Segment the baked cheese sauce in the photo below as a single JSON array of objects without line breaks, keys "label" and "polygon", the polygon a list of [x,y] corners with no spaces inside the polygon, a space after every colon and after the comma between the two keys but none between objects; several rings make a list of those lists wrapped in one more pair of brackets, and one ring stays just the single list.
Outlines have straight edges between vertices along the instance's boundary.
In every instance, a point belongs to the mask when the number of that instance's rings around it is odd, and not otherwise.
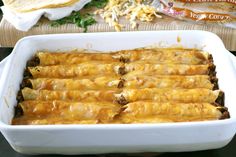
[{"label": "baked cheese sauce", "polygon": [[12,125],[32,125],[55,124],[97,124],[140,123],[155,123],[172,122],[195,121],[214,120],[227,118],[227,110],[224,106],[222,92],[218,88],[217,78],[215,76],[215,67],[211,55],[205,52],[194,49],[172,48],[146,48],[144,49],[124,50],[115,52],[105,53],[82,51],[77,51],[60,53],[52,52],[38,52],[32,60],[28,62],[25,75],[17,98],[18,102],[15,116],[12,121]]}]

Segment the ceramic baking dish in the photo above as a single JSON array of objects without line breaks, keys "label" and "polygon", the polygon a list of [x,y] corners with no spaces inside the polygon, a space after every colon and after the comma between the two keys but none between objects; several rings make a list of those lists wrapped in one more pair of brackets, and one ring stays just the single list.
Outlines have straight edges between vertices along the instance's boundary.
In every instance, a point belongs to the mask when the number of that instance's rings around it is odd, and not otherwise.
[{"label": "ceramic baking dish", "polygon": [[[221,40],[214,34],[202,31],[154,31],[150,32],[138,32],[104,33],[72,34],[45,35],[32,36],[21,39],[16,45],[13,51],[9,57],[1,63],[0,94],[0,128],[2,133],[13,148],[18,152],[30,154],[57,153],[58,154],[86,154],[103,153],[126,152],[168,152],[191,151],[221,148],[229,143],[236,131],[236,73],[233,62],[233,58],[225,48]],[[130,49],[147,46],[156,44],[160,47],[181,46],[188,48],[199,48],[209,52],[213,55],[220,87],[225,93],[225,103],[229,110],[231,115],[230,119],[213,121],[152,124],[112,124],[90,125],[50,125],[32,126],[28,125],[14,126],[10,125],[16,103],[16,95],[23,77],[23,73],[27,60],[34,55],[37,50],[61,51],[79,48],[90,49],[102,51],[109,51],[125,49]]]}]

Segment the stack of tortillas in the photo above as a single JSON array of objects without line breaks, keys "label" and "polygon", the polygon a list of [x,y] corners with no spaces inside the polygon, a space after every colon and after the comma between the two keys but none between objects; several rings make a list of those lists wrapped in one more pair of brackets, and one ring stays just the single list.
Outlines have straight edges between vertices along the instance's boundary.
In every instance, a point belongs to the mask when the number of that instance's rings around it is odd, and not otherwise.
[{"label": "stack of tortillas", "polygon": [[5,5],[1,8],[3,12],[3,17],[17,29],[21,31],[27,31],[31,29],[39,20],[42,16],[46,17],[50,20],[56,20],[70,15],[72,11],[77,11],[83,8],[85,4],[89,3],[92,0],[3,0],[4,4]]},{"label": "stack of tortillas", "polygon": [[9,7],[12,10],[18,12],[27,12],[36,10],[40,9],[51,8],[56,8],[69,6],[79,1],[80,0],[3,0],[5,6]]}]

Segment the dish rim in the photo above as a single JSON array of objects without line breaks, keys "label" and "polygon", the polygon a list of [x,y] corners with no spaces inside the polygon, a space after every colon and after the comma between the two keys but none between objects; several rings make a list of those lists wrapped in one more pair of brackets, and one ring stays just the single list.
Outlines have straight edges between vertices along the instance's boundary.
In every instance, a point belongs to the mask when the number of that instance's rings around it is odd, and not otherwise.
[{"label": "dish rim", "polygon": [[[125,129],[134,129],[147,128],[145,129],[152,128],[172,128],[191,127],[195,127],[200,125],[204,126],[206,125],[210,127],[210,126],[221,125],[226,125],[235,124],[234,128],[236,129],[236,117],[232,118],[231,116],[231,118],[222,120],[203,121],[189,122],[177,122],[179,123],[173,122],[162,123],[148,124],[68,124],[52,125],[54,124],[46,125],[15,125],[7,124],[1,121],[0,122],[0,130],[10,130],[8,129],[17,130],[26,130],[24,129],[36,130],[41,129],[39,130],[44,130],[51,129],[49,130],[71,129],[80,129],[84,130],[89,129]],[[202,33],[207,34],[214,37],[221,45],[217,45],[220,47],[225,51],[229,52],[228,51],[225,47],[221,39],[215,34],[207,31],[195,30],[165,30],[163,31],[143,31],[135,32],[137,31],[123,32],[100,32],[84,34],[75,33],[61,34],[54,34],[34,35],[25,37],[19,40],[16,44],[14,48],[9,56],[3,60],[5,63],[3,70],[9,72],[12,62],[13,62],[12,57],[18,50],[21,43],[26,42],[29,40],[35,39],[39,39],[39,38],[43,40],[48,38],[52,39],[54,38],[63,37],[62,36],[67,38],[72,36],[76,36],[80,35],[85,36],[93,36],[97,34],[108,34],[106,35],[118,33],[121,34],[143,33],[160,32],[166,32],[170,33],[173,32],[177,33],[186,32],[198,32]],[[0,76],[0,80],[6,80],[8,75]],[[2,95],[4,90],[7,87],[3,86],[0,90],[0,94]]]}]

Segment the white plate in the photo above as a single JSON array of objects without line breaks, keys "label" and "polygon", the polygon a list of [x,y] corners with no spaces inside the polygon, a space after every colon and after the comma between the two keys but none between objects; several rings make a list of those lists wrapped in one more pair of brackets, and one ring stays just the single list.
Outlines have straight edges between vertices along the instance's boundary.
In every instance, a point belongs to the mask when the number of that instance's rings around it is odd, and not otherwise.
[{"label": "white plate", "polygon": [[[16,45],[12,53],[4,62],[5,63],[0,82],[0,128],[2,133],[13,148],[18,152],[30,154],[56,153],[61,154],[85,154],[102,153],[125,152],[168,152],[191,151],[220,148],[228,144],[235,134],[236,128],[236,95],[236,82],[235,69],[227,51],[222,42],[217,36],[211,33],[202,31],[153,31],[151,32],[133,32],[111,33],[66,34],[32,36],[21,39]],[[214,121],[200,122],[167,123],[161,124],[121,124],[87,125],[53,125],[31,126],[27,125],[17,126],[10,125],[16,103],[16,95],[23,77],[23,73],[27,60],[34,55],[37,50],[49,50],[53,51],[60,50],[68,50],[78,48],[92,49],[96,50],[105,51],[128,49],[152,45],[157,44],[160,46],[165,46],[182,45],[189,48],[201,48],[207,51],[213,55],[220,87],[225,93],[225,103],[229,110],[231,115],[230,119]],[[180,43],[177,42],[177,38],[181,39]]]}]

